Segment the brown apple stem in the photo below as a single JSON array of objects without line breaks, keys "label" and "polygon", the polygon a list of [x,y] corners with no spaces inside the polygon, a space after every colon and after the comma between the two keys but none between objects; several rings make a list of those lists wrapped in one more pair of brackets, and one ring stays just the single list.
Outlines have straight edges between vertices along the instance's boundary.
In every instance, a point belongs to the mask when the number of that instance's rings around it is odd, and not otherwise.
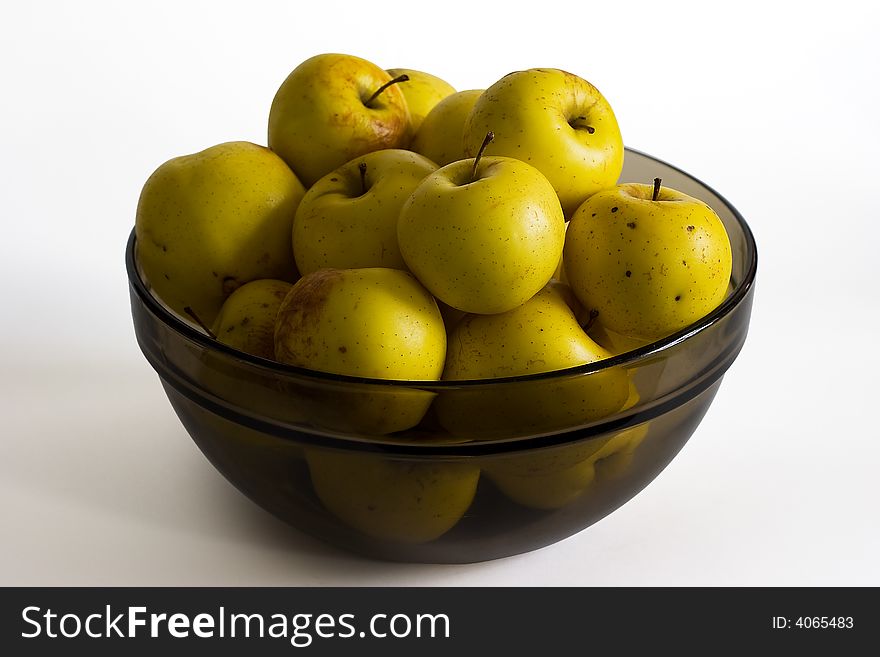
[{"label": "brown apple stem", "polygon": [[587,333],[594,324],[599,315],[599,311],[595,309],[589,310],[589,315],[588,319],[586,323],[582,325],[582,329]]},{"label": "brown apple stem", "polygon": [[653,188],[652,201],[657,201],[659,198],[660,189],[661,185],[661,178],[655,177],[653,181]]},{"label": "brown apple stem", "polygon": [[362,190],[362,194],[365,194],[367,191],[366,178],[367,166],[366,162],[360,162],[358,167],[360,174],[361,184]]},{"label": "brown apple stem", "polygon": [[404,82],[409,80],[409,76],[406,74],[402,74],[385,83],[376,90],[364,104],[369,107],[374,100],[386,89],[390,86],[397,83]]},{"label": "brown apple stem", "polygon": [[188,307],[184,307],[184,312],[188,315],[206,332],[208,336],[215,340],[217,339],[217,336],[211,331],[190,306],[186,306]]},{"label": "brown apple stem", "polygon": [[495,136],[493,131],[488,131],[476,155],[472,169],[471,182],[475,181],[478,164],[487,146],[493,141]]},{"label": "brown apple stem", "polygon": [[574,121],[569,124],[574,128],[582,128],[586,130],[588,134],[594,134],[595,130],[593,126],[577,123],[580,121],[584,121],[588,120],[586,116],[578,116]]}]

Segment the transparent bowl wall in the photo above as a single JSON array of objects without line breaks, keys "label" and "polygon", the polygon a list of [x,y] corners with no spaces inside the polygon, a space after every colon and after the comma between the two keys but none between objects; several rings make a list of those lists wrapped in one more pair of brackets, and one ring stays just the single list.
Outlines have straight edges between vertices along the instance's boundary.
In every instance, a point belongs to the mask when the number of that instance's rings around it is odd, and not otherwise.
[{"label": "transparent bowl wall", "polygon": [[[588,527],[633,497],[667,465],[692,434],[716,394],[724,374],[741,349],[747,334],[758,257],[751,231],[736,210],[712,189],[677,168],[629,149],[621,181],[648,182],[659,175],[665,184],[703,200],[716,210],[726,226],[734,252],[731,294],[713,313],[675,335],[604,362],[546,374],[484,382],[440,383],[386,382],[318,373],[265,361],[219,344],[167,309],[151,295],[138,273],[132,232],[126,252],[133,319],[139,346],[157,373],[174,408],[193,440],[221,473],[253,501],[303,531],[341,547],[382,559],[424,562],[474,562],[520,553],[548,545]],[[585,401],[624,380],[631,397],[624,410],[606,414]]]}]

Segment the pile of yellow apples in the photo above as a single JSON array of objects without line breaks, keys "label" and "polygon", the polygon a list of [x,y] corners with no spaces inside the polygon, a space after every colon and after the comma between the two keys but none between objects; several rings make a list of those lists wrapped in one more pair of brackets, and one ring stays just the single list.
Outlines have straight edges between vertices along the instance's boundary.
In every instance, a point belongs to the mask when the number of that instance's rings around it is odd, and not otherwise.
[{"label": "pile of yellow apples", "polygon": [[[416,381],[494,380],[566,369],[602,360],[674,333],[713,311],[727,295],[731,273],[731,248],[723,223],[708,205],[653,180],[619,185],[625,151],[617,120],[607,100],[587,80],[558,69],[537,68],[510,73],[486,89],[459,91],[433,75],[411,69],[385,69],[356,56],[322,53],[297,66],[278,89],[268,116],[268,148],[248,142],[223,143],[164,163],[146,180],[136,212],[136,257],[146,284],[166,306],[219,342],[261,358],[323,372],[374,379]],[[304,455],[316,495],[333,515],[362,534],[382,540],[418,542],[434,540],[456,525],[470,506],[482,474],[518,506],[554,510],[570,504],[593,485],[597,465],[631,453],[649,431],[645,424],[590,441],[478,463],[431,463],[309,447]],[[466,386],[436,395],[405,386],[379,396],[337,388],[328,401],[311,395],[305,423],[339,432],[382,436],[427,425],[440,427],[457,441],[554,432],[617,413],[638,403],[639,392],[624,367],[540,385]],[[246,456],[259,435],[228,427],[217,434]]]},{"label": "pile of yellow apples", "polygon": [[[608,101],[585,79],[558,69],[538,68],[510,73],[484,90],[458,91],[436,76],[409,69],[385,69],[356,56],[323,53],[298,65],[278,89],[268,116],[268,148],[248,142],[225,143],[163,163],[144,184],[136,215],[137,258],[148,286],[167,306],[223,343],[263,358],[325,372],[371,378],[416,381],[494,379],[557,370],[593,362],[670,334],[705,316],[726,297],[731,271],[731,247],[721,220],[708,205],[651,179],[641,184],[617,184],[625,156],[620,129]],[[612,413],[627,403],[626,382],[600,404]],[[415,426],[421,418],[409,416],[385,423],[377,432],[388,433]],[[452,430],[465,429],[460,407],[443,423]]]}]

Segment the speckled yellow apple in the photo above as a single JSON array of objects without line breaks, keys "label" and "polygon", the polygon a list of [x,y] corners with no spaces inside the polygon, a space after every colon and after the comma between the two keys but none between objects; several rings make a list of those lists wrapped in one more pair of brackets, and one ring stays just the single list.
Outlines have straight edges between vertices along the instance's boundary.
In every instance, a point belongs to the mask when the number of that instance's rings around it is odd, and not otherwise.
[{"label": "speckled yellow apple", "polygon": [[274,359],[274,334],[276,317],[282,301],[293,286],[289,282],[270,279],[260,279],[245,284],[236,290],[226,299],[212,327],[212,332],[218,340],[241,351],[267,359]]},{"label": "speckled yellow apple", "polygon": [[[433,298],[409,272],[387,268],[364,268],[360,269],[322,269],[300,278],[283,301],[276,318],[275,339],[275,357],[281,362],[323,372],[377,379],[430,381],[440,379],[445,359],[446,334],[441,315]],[[432,393],[403,387],[383,389],[349,383],[338,388],[328,388],[324,399],[317,394],[313,397],[315,422],[334,429],[369,434],[383,434],[410,428],[421,420],[433,398]]]},{"label": "speckled yellow apple", "polygon": [[728,291],[732,265],[731,246],[723,223],[715,212],[704,202],[662,185],[658,179],[654,185],[627,183],[593,195],[577,211],[570,222],[564,252],[564,261],[569,285],[585,307],[597,311],[599,321],[608,331],[647,342],[671,334],[708,314],[723,301]]},{"label": "speckled yellow apple", "polygon": [[[224,351],[198,349],[199,359],[193,370],[201,388],[248,414],[302,425],[308,421],[311,399],[304,391],[297,389],[295,382],[282,375],[274,378],[266,370],[255,371]],[[260,279],[241,286],[227,298],[210,330],[216,340],[239,351],[274,361],[274,332],[278,310],[292,287],[291,283],[270,279]],[[202,419],[215,433],[224,434],[242,444],[258,438],[259,432],[231,421],[226,421],[210,412]]]},{"label": "speckled yellow apple", "polygon": [[505,157],[480,157],[450,164],[425,177],[402,207],[398,225],[398,243],[407,266],[432,294],[450,306],[466,312],[488,314],[504,312],[520,305],[537,293],[551,278],[562,252],[565,224],[561,208],[551,185],[537,169],[521,161]]},{"label": "speckled yellow apple", "polygon": [[425,118],[410,144],[410,149],[425,156],[440,166],[466,158],[463,146],[463,135],[464,125],[477,99],[485,90],[479,89],[458,92],[446,97],[437,104]]},{"label": "speckled yellow apple", "polygon": [[388,73],[369,61],[352,55],[328,53],[312,57],[295,68],[280,86],[271,105],[268,127],[268,146],[283,158],[308,188],[323,176],[357,156],[379,149],[405,147],[409,139],[409,114],[403,93]]},{"label": "speckled yellow apple", "polygon": [[[449,337],[443,379],[451,381],[495,379],[550,372],[607,359],[611,355],[592,341],[582,330],[557,285],[549,285],[521,306],[504,313],[489,315],[468,315],[456,325]],[[546,433],[589,422],[619,411],[626,401],[629,393],[627,373],[619,367],[586,375],[508,382],[501,386],[458,388],[439,395],[433,408],[438,420],[451,434],[482,439]]]},{"label": "speckled yellow apple", "polygon": [[305,189],[289,167],[272,150],[247,142],[230,142],[211,147],[195,154],[175,158],[160,166],[145,183],[138,203],[135,226],[137,257],[147,283],[158,297],[183,317],[188,306],[207,326],[213,322],[227,296],[242,284],[262,277],[294,281],[297,276],[290,239],[294,215]]},{"label": "speckled yellow apple", "polygon": [[354,268],[379,267],[407,269],[397,242],[397,224],[401,208],[417,185],[438,167],[433,162],[414,152],[398,149],[383,149],[358,157],[320,179],[307,191],[298,208],[293,225],[293,250],[299,271],[304,275],[322,268]]},{"label": "speckled yellow apple", "polygon": [[475,153],[487,131],[494,131],[496,138],[487,150],[487,154],[514,157],[532,164],[549,179],[556,191],[567,217],[591,194],[616,184],[623,167],[624,147],[618,123],[610,105],[597,88],[579,76],[558,69],[537,68],[510,73],[492,85],[478,99],[465,124],[463,148],[469,156]]},{"label": "speckled yellow apple", "polygon": [[455,88],[443,79],[429,73],[418,70],[406,68],[393,68],[386,71],[393,79],[405,75],[408,79],[405,84],[401,84],[400,88],[405,98],[409,112],[410,120],[410,136],[414,135],[418,130],[424,119],[440,101],[456,92]]}]

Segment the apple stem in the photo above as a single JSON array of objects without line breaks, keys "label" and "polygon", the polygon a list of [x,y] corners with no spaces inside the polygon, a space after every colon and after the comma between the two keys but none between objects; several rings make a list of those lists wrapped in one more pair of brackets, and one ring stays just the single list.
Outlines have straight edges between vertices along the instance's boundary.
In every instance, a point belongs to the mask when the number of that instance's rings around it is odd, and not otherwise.
[{"label": "apple stem", "polygon": [[366,178],[367,166],[366,162],[360,162],[358,167],[360,174],[361,184],[362,190],[362,194],[365,194],[367,191]]},{"label": "apple stem", "polygon": [[653,181],[653,188],[652,201],[657,201],[659,198],[660,189],[661,185],[661,178],[655,177]]},{"label": "apple stem", "polygon": [[409,81],[409,77],[406,73],[396,77],[385,83],[376,90],[364,104],[369,107],[374,100],[386,89],[390,86],[402,82]]},{"label": "apple stem", "polygon": [[582,329],[587,332],[591,329],[599,315],[599,311],[595,309],[589,310],[589,316],[587,321],[582,325]]},{"label": "apple stem", "polygon": [[584,116],[578,116],[574,121],[569,124],[574,128],[583,128],[590,134],[595,134],[595,127],[588,125],[579,125],[577,121],[586,121],[588,117]]},{"label": "apple stem", "polygon": [[217,336],[210,330],[191,307],[187,306],[188,307],[184,307],[184,312],[192,318],[212,339],[216,340]]},{"label": "apple stem", "polygon": [[479,162],[483,154],[489,143],[493,141],[495,136],[493,131],[488,131],[475,157],[471,177],[471,183],[475,180]]}]

